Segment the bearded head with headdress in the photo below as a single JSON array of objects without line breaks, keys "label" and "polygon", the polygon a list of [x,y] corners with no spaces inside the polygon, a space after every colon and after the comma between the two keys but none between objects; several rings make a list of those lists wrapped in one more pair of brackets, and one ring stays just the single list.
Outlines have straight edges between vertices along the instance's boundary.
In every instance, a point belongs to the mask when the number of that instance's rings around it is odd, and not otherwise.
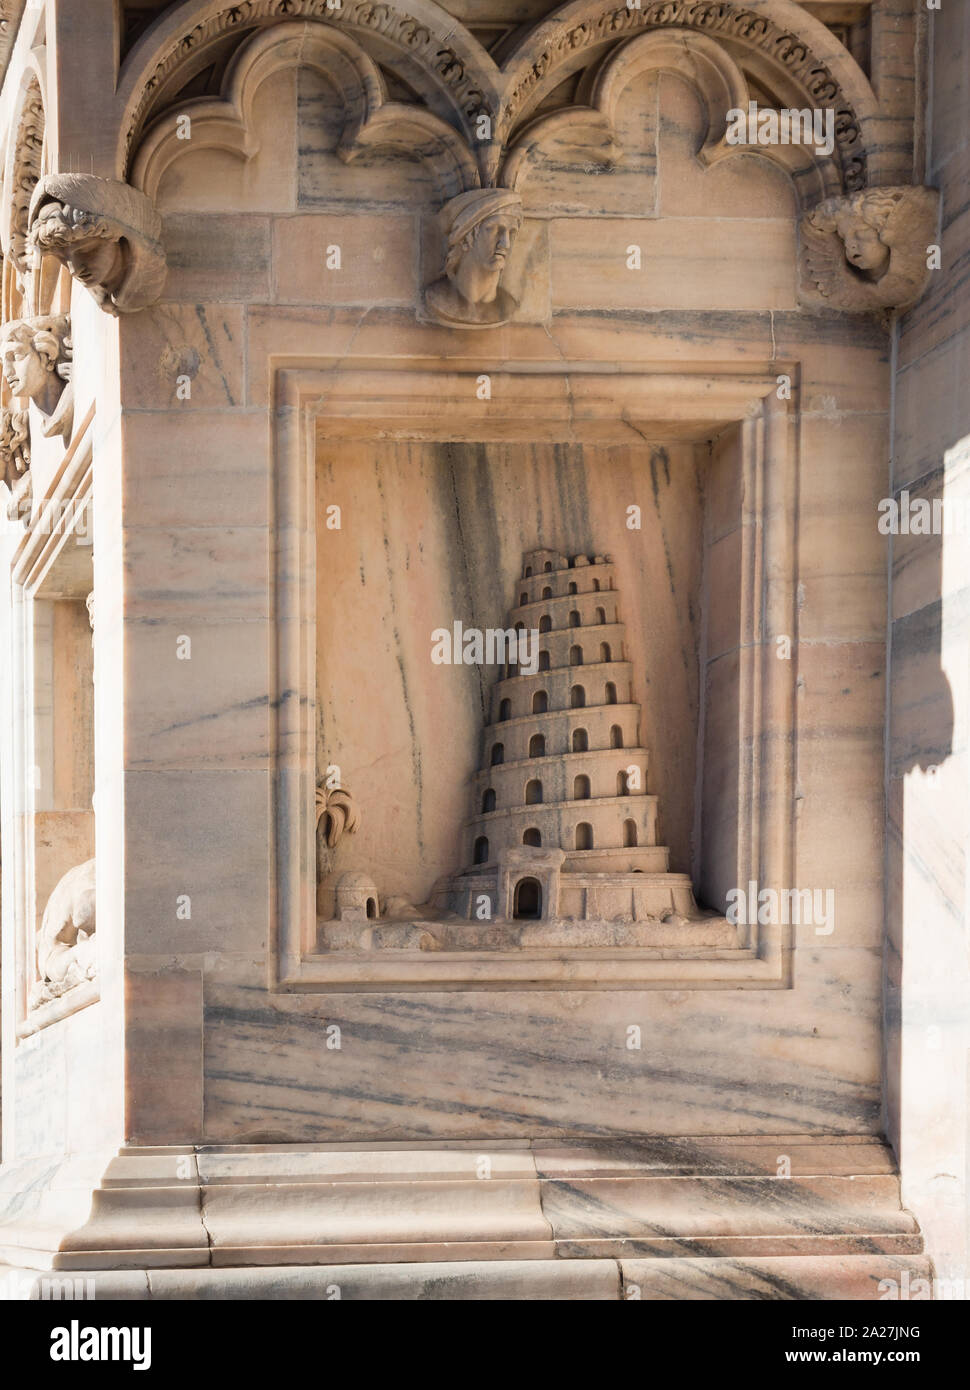
[{"label": "bearded head with headdress", "polygon": [[426,305],[434,320],[456,327],[490,326],[507,322],[518,308],[517,301],[499,285],[511,247],[522,221],[522,205],[520,196],[508,189],[477,189],[459,195],[448,202],[441,211],[441,228],[445,244],[444,275],[427,288]]}]

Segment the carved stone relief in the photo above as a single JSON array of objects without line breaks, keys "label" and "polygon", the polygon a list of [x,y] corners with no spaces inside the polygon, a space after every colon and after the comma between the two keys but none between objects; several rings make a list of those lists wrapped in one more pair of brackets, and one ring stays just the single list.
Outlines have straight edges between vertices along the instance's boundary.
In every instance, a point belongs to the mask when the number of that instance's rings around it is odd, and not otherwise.
[{"label": "carved stone relief", "polygon": [[517,302],[500,284],[508,256],[522,220],[522,204],[518,194],[504,189],[467,191],[446,204],[441,213],[442,228],[446,244],[443,275],[429,285],[425,295],[425,309],[433,321],[459,328],[492,326],[508,322],[517,307]]},{"label": "carved stone relief", "polygon": [[800,294],[803,302],[854,312],[908,307],[921,297],[929,278],[928,252],[936,237],[940,197],[935,189],[918,187],[887,187],[827,200],[801,219]]},{"label": "carved stone relief", "polygon": [[[344,101],[347,123],[338,153],[349,162],[370,150],[418,156],[434,167],[443,199],[444,263],[423,296],[425,317],[459,329],[506,323],[518,307],[499,283],[518,223],[513,216],[499,232],[493,219],[480,218],[484,230],[466,245],[456,243],[453,229],[468,217],[473,194],[507,200],[506,213],[548,140],[583,150],[583,161],[609,169],[623,155],[616,138],[616,104],[632,79],[649,70],[678,72],[692,82],[708,111],[707,131],[698,155],[704,165],[739,153],[725,138],[727,111],[747,106],[749,70],[788,100],[833,111],[832,152],[784,142],[758,152],[784,167],[803,206],[815,206],[865,190],[870,126],[880,115],[875,95],[850,55],[826,48],[824,62],[808,39],[790,31],[786,7],[769,0],[756,13],[741,3],[701,3],[697,0],[654,0],[636,9],[596,0],[574,0],[524,35],[500,68],[460,22],[441,30],[442,14],[434,6],[352,3],[333,10],[315,0],[289,0],[284,11],[264,0],[230,7],[207,7],[197,25],[140,69],[134,63],[122,88],[127,111],[121,167],[131,167],[133,180],[151,196],[167,164],[180,153],[170,115],[162,114],[191,74],[199,71],[208,46],[238,30],[241,41],[226,71],[221,98],[192,99],[194,148],[208,141],[248,159],[256,148],[249,124],[253,93],[265,75],[283,62],[305,62],[330,73]],[[911,302],[916,289],[912,268],[902,269],[912,225],[904,216],[898,222],[895,262],[878,290],[853,283],[857,271],[846,262],[841,292],[829,287],[841,273],[823,240],[809,251],[808,293],[859,310]],[[419,95],[416,103],[388,102],[380,63],[405,78]],[[575,72],[580,78],[570,104],[551,110],[543,103]],[[104,282],[106,271],[80,268],[78,278]],[[504,243],[486,257],[483,238],[494,234]],[[283,22],[253,32],[252,25],[273,15]]]},{"label": "carved stone relief", "polygon": [[5,325],[0,336],[0,351],[6,383],[15,398],[33,401],[41,416],[44,436],[70,438],[73,422],[73,392],[71,382],[72,358],[70,315],[50,315],[18,320]]},{"label": "carved stone relief", "polygon": [[[464,870],[438,880],[427,902],[416,906],[402,897],[383,898],[375,880],[362,869],[334,877],[330,858],[318,903],[323,907],[322,950],[488,951],[516,946],[553,947],[736,946],[736,929],[716,913],[698,908],[688,874],[670,872],[670,851],[658,842],[658,798],[647,793],[648,752],[639,741],[640,707],[635,700],[611,556],[563,555],[545,547],[526,552],[516,588],[519,598],[497,638],[515,637],[492,694],[492,707],[465,833],[467,858]],[[524,658],[518,634],[532,621],[541,594],[549,610],[529,664]],[[356,828],[358,813],[352,803],[322,801],[318,791],[317,809],[335,810],[334,831]]]},{"label": "carved stone relief", "polygon": [[165,283],[166,257],[161,242],[161,220],[146,195],[124,183],[87,174],[56,174],[45,177],[36,188],[31,201],[29,225],[30,244],[36,255],[51,254],[67,267],[72,276],[87,288],[101,308],[113,315],[137,311],[156,302]]},{"label": "carved stone relief", "polygon": [[0,465],[2,469],[2,479],[8,490],[7,515],[9,520],[26,520],[29,516],[32,499],[32,485],[30,471],[30,445],[29,414],[28,410],[4,408],[0,413]]},{"label": "carved stone relief", "polygon": [[[836,110],[837,159],[842,189],[849,191],[865,186],[867,165],[866,121],[879,109],[871,88],[848,52],[827,50],[823,59],[810,38],[791,32],[792,8],[781,0],[762,0],[757,12],[738,0],[646,0],[636,8],[614,0],[574,0],[526,32],[500,68],[468,29],[435,6],[412,0],[407,3],[350,0],[335,8],[320,0],[244,0],[240,3],[201,7],[198,23],[166,36],[165,45],[129,69],[121,90],[127,109],[118,166],[126,169],[140,133],[177,92],[180,72],[186,80],[200,69],[207,48],[234,31],[246,35],[258,22],[273,17],[309,21],[350,34],[409,81],[430,109],[449,118],[474,148],[484,185],[496,184],[502,155],[548,95],[572,73],[597,61],[610,46],[619,49],[631,38],[660,30],[686,39],[698,35],[723,40],[776,74],[779,87],[801,92],[807,105],[828,105]],[[477,129],[482,116],[488,119],[488,135]]]},{"label": "carved stone relief", "polygon": [[61,996],[77,986],[96,977],[97,971],[96,957],[95,860],[91,859],[69,870],[56,885],[46,906],[37,938],[37,960],[38,978],[30,993],[29,1008],[34,1009]]},{"label": "carved stone relief", "polygon": [[73,427],[72,347],[69,315],[51,315],[11,321],[0,330],[0,359],[5,383],[11,394],[21,404],[0,411],[0,455],[4,481],[9,491],[7,514],[10,519],[28,520],[32,502],[30,430],[30,415],[26,405],[32,401],[38,410],[43,437],[70,439]]},{"label": "carved stone relief", "polygon": [[11,196],[10,254],[23,289],[31,268],[28,235],[30,201],[42,173],[42,157],[45,127],[45,115],[39,84],[35,78],[29,85],[24,100],[15,146]]}]

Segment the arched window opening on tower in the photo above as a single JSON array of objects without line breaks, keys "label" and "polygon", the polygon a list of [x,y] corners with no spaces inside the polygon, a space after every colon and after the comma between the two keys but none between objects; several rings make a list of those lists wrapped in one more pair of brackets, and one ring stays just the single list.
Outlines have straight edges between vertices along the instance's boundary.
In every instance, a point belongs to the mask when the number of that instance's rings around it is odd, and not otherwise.
[{"label": "arched window opening on tower", "polygon": [[593,585],[594,591],[601,591],[601,584],[599,578],[594,578]]},{"label": "arched window opening on tower", "polygon": [[366,901],[366,918],[373,919],[378,916],[378,908],[376,900],[369,896]]},{"label": "arched window opening on tower", "polygon": [[575,685],[571,687],[570,696],[570,707],[577,708],[585,707],[586,699],[585,688],[580,685]]},{"label": "arched window opening on tower", "polygon": [[591,850],[593,847],[593,830],[591,824],[583,822],[578,824],[575,831],[575,848],[578,850]]},{"label": "arched window opening on tower", "polygon": [[617,704],[617,693],[615,684],[609,681],[606,685],[606,704]]},{"label": "arched window opening on tower", "polygon": [[550,654],[548,650],[540,650],[539,654],[538,669],[540,671],[546,671],[550,669]]},{"label": "arched window opening on tower", "polygon": [[545,586],[542,591],[541,595],[542,599],[550,599],[553,597],[553,593],[551,587]]},{"label": "arched window opening on tower", "polygon": [[552,621],[550,615],[543,615],[540,619],[538,632],[543,633],[551,631],[552,627]]},{"label": "arched window opening on tower", "polygon": [[473,860],[475,864],[483,864],[488,862],[489,856],[489,842],[487,837],[481,836],[476,839],[474,849]]},{"label": "arched window opening on tower", "polygon": [[628,774],[625,770],[621,770],[617,775],[616,783],[618,796],[625,796],[629,794],[629,783]]},{"label": "arched window opening on tower", "polygon": [[573,595],[578,593],[578,587],[575,581],[571,581],[568,586],[568,594]]},{"label": "arched window opening on tower", "polygon": [[529,758],[545,757],[545,738],[543,734],[536,734],[531,737],[529,745]]},{"label": "arched window opening on tower", "polygon": [[524,577],[529,579],[533,574],[533,570],[531,566],[526,567]]},{"label": "arched window opening on tower", "polygon": [[551,572],[553,567],[551,561],[546,561],[544,564],[544,572]]},{"label": "arched window opening on tower", "polygon": [[573,795],[573,800],[589,799],[591,794],[590,780],[588,776],[582,774],[576,776],[574,780]]},{"label": "arched window opening on tower", "polygon": [[545,713],[548,709],[548,696],[545,690],[540,690],[533,693],[532,708],[532,713]]},{"label": "arched window opening on tower", "polygon": [[638,842],[636,822],[631,819],[626,819],[623,826],[624,848],[630,848],[637,847]]},{"label": "arched window opening on tower", "polygon": [[532,779],[527,783],[525,793],[525,803],[529,805],[542,804],[543,800],[543,791],[542,782],[537,779]]},{"label": "arched window opening on tower", "polygon": [[519,880],[515,887],[513,910],[514,919],[539,919],[542,914],[542,895],[541,886],[537,879],[529,877]]},{"label": "arched window opening on tower", "polygon": [[526,830],[523,835],[523,845],[537,848],[541,847],[541,834],[538,828],[533,827]]},{"label": "arched window opening on tower", "polygon": [[611,649],[610,644],[605,642],[600,644],[600,662],[607,663],[612,661]]},{"label": "arched window opening on tower", "polygon": [[584,752],[588,751],[588,734],[586,729],[582,728],[578,728],[573,731],[572,738],[572,752]]},{"label": "arched window opening on tower", "polygon": [[483,795],[481,808],[483,815],[492,812],[496,809],[496,794],[494,788],[487,788]]},{"label": "arched window opening on tower", "polygon": [[610,746],[614,749],[622,749],[624,745],[623,735],[621,727],[617,725],[612,725],[610,733]]},{"label": "arched window opening on tower", "polygon": [[511,703],[510,699],[506,698],[500,702],[499,717],[499,722],[508,721],[511,717]]},{"label": "arched window opening on tower", "polygon": [[606,625],[606,616],[605,609],[601,607],[597,607],[596,612],[596,623],[599,625]]},{"label": "arched window opening on tower", "polygon": [[569,616],[569,627],[577,627],[581,626],[581,616],[578,610],[571,610]]},{"label": "arched window opening on tower", "polygon": [[494,766],[504,763],[504,744],[500,743],[493,744],[491,752],[491,765]]},{"label": "arched window opening on tower", "polygon": [[583,652],[581,646],[575,645],[571,647],[569,660],[571,665],[575,666],[583,664]]},{"label": "arched window opening on tower", "polygon": [[528,603],[528,593],[524,591],[520,595],[519,601],[521,607]]}]

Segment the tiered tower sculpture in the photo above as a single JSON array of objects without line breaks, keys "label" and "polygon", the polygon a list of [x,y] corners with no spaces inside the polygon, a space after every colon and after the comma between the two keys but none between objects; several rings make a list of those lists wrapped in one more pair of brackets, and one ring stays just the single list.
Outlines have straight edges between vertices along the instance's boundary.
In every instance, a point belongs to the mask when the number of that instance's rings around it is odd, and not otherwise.
[{"label": "tiered tower sculpture", "polygon": [[657,844],[658,798],[647,793],[648,753],[639,740],[640,708],[635,699],[611,557],[578,555],[570,559],[555,550],[537,549],[527,553],[508,627],[539,632],[538,670],[529,674],[510,664],[494,687],[490,721],[486,727],[481,768],[474,782],[474,813],[468,824],[468,867],[461,879],[468,893],[455,908],[474,916],[477,888],[488,890],[498,917],[555,916],[633,920],[674,911],[689,916],[697,912],[687,875],[668,873],[669,850]]}]

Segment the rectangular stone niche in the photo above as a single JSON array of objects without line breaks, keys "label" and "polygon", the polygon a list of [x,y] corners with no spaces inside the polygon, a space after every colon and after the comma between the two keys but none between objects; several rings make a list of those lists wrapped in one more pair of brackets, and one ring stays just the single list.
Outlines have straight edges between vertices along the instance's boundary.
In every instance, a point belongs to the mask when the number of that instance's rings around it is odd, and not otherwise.
[{"label": "rectangular stone niche", "polygon": [[[723,919],[727,890],[751,878],[784,883],[791,845],[760,834],[766,807],[790,793],[790,756],[764,752],[763,708],[792,717],[790,678],[765,661],[766,617],[773,606],[794,634],[790,489],[795,485],[790,420],[773,392],[774,379],[631,374],[609,382],[579,374],[502,378],[507,393],[474,429],[468,406],[475,384],[455,372],[426,375],[367,371],[325,374],[280,372],[276,468],[281,689],[301,696],[279,704],[277,843],[293,847],[277,864],[279,987],[304,989],[705,987],[786,984],[786,944],[777,928],[734,928]],[[648,796],[631,843],[669,848],[639,852],[645,871],[622,922],[608,853],[581,879],[570,859],[575,801],[561,792],[562,845],[542,842],[567,862],[543,868],[539,922],[509,921],[508,850],[491,866],[497,920],[475,921],[475,902],[474,824],[496,716],[495,681],[518,673],[493,666],[431,660],[435,631],[507,629],[519,604],[530,623],[551,591],[523,577],[523,556],[545,547],[565,595],[566,564],[591,562],[619,606],[595,637],[610,637],[605,661],[622,660],[619,700],[629,726],[619,747],[639,747]],[[330,854],[317,836],[313,794],[329,767],[361,808],[360,827]],[[707,913],[688,921],[645,907],[665,890],[682,906],[693,885]],[[362,900],[342,912],[336,890],[343,878]],[[762,582],[769,549],[777,582]]]},{"label": "rectangular stone niche", "polygon": [[37,981],[36,936],[50,894],[66,872],[92,858],[95,852],[94,777],[94,699],[92,630],[87,600],[93,589],[93,552],[89,506],[84,485],[69,510],[70,522],[49,527],[42,513],[28,533],[15,576],[19,583],[20,603],[16,611],[20,629],[17,645],[22,699],[16,716],[21,764],[15,822],[17,974],[17,1032],[24,1037],[97,999],[97,983],[91,980],[38,1007],[29,1008],[30,993]]}]

